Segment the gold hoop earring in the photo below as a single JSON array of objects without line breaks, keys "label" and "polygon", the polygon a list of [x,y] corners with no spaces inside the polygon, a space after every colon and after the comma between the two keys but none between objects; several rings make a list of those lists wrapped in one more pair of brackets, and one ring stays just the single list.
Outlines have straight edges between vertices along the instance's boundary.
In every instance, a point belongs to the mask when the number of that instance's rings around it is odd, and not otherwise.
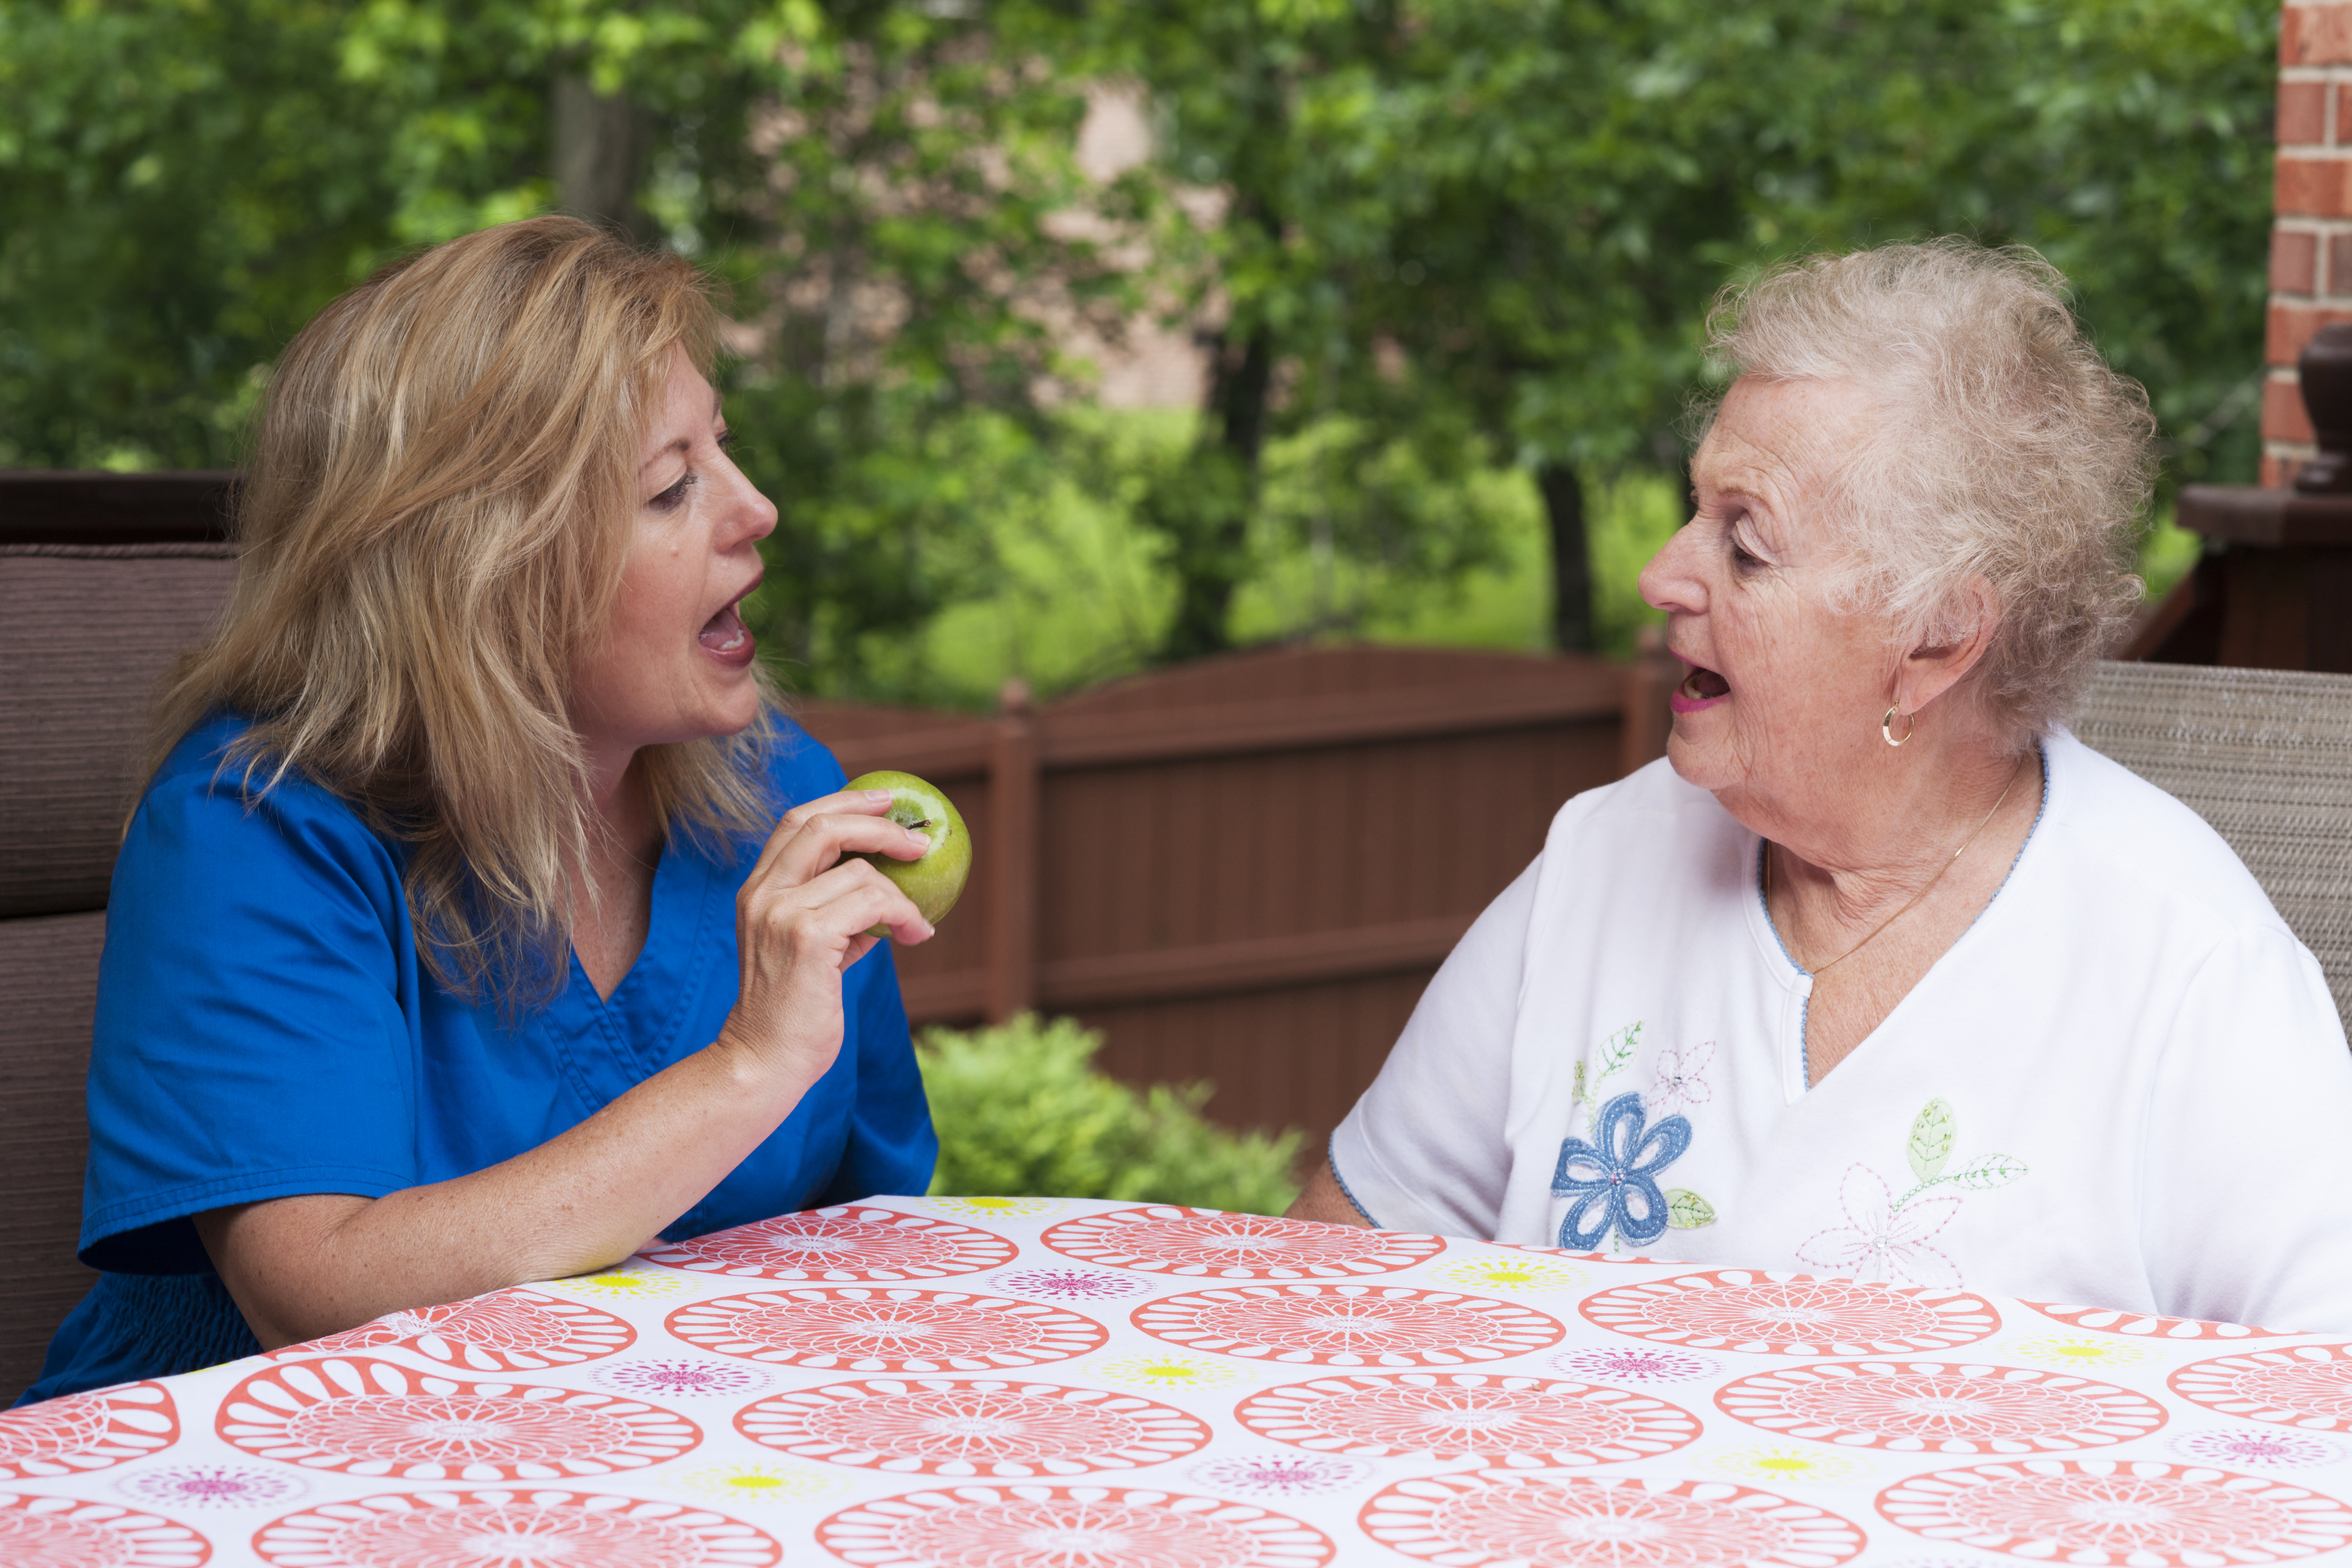
[{"label": "gold hoop earring", "polygon": [[1890,748],[1899,747],[1910,739],[1916,731],[1916,714],[1905,714],[1906,721],[1906,729],[1903,738],[1897,739],[1892,732],[1892,720],[1898,715],[1899,705],[1889,707],[1882,720],[1882,736]]}]

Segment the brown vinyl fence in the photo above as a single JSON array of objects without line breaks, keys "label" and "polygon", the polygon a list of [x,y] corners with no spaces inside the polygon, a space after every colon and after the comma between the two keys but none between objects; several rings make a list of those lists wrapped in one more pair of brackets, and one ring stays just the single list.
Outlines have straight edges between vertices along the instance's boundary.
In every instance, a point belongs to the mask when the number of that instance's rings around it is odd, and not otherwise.
[{"label": "brown vinyl fence", "polygon": [[1104,1066],[1131,1081],[1213,1079],[1212,1115],[1233,1125],[1305,1128],[1319,1142],[1372,1078],[1430,976],[1475,916],[1533,858],[1559,804],[1663,752],[1671,664],[1352,646],[1269,650],[1201,662],[988,718],[811,702],[799,715],[851,773],[897,767],[926,776],[954,796],[974,837],[975,869],[962,901],[931,942],[898,953],[906,997],[916,1023],[969,1023],[1029,1010],[1072,1015],[1107,1032]]}]

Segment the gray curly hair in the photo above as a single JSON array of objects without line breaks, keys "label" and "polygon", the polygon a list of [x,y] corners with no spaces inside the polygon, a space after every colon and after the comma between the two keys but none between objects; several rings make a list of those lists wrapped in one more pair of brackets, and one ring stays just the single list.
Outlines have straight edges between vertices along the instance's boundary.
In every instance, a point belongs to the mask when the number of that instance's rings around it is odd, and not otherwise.
[{"label": "gray curly hair", "polygon": [[2131,569],[2155,470],[2154,422],[2143,387],[2107,367],[2073,315],[2063,277],[2036,252],[1948,237],[1788,262],[1720,292],[1707,318],[1709,349],[1738,376],[1848,381],[1870,393],[1874,411],[1870,437],[1832,481],[1825,511],[1851,556],[1839,593],[1843,606],[1885,614],[1906,646],[1955,640],[1973,619],[1971,581],[1990,584],[2000,618],[1991,645],[1969,685],[2008,743],[2021,746],[2061,722],[2138,603],[2142,586]]}]

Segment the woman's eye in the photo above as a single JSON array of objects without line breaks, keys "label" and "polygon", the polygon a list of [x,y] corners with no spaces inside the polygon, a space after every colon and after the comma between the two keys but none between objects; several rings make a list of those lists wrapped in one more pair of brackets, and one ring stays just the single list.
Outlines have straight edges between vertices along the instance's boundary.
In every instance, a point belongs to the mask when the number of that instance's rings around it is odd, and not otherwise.
[{"label": "woman's eye", "polygon": [[667,511],[675,510],[683,502],[688,489],[695,481],[695,476],[689,472],[681,477],[676,483],[653,497],[647,504],[656,510]]}]

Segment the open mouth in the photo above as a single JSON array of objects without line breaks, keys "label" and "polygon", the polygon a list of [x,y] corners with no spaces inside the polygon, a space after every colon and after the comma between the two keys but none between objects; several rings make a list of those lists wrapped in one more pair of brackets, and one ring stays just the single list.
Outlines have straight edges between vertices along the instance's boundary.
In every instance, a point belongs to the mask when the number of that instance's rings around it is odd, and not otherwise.
[{"label": "open mouth", "polygon": [[748,663],[754,651],[754,639],[740,616],[740,600],[730,602],[707,622],[698,633],[698,641],[704,649],[723,661],[730,663]]},{"label": "open mouth", "polygon": [[1718,673],[1702,667],[1691,666],[1687,676],[1675,689],[1670,699],[1670,708],[1675,713],[1693,712],[1711,706],[1727,697],[1730,691],[1727,681]]}]

